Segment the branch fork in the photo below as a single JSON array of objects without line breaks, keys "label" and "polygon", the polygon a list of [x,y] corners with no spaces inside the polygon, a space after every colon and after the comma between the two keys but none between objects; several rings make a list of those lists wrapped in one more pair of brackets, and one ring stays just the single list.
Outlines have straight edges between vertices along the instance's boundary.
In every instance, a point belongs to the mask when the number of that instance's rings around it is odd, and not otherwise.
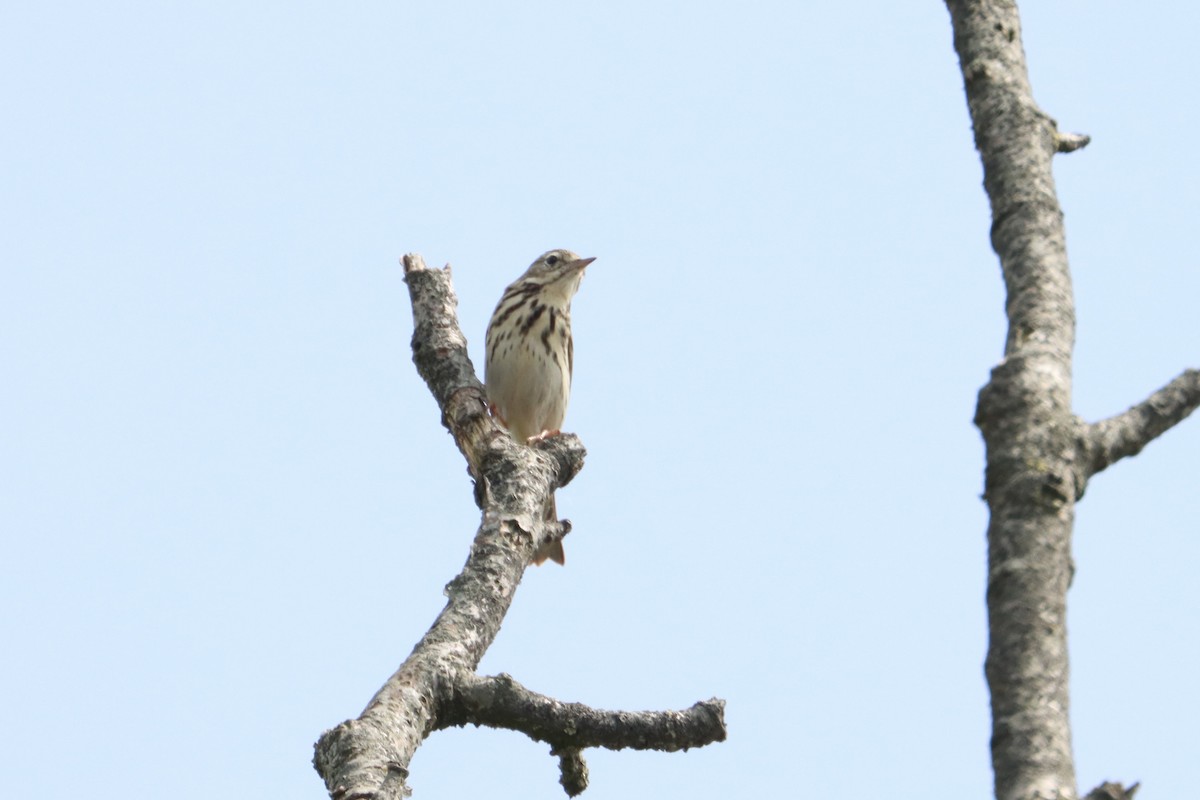
[{"label": "branch fork", "polygon": [[[1091,477],[1119,459],[1133,455],[1200,406],[1200,373],[1191,369],[1130,410],[1092,425],[1081,420],[1072,411],[1072,357],[1075,333],[1075,311],[1063,221],[1051,168],[1053,156],[1086,147],[1090,136],[1060,132],[1054,119],[1037,107],[1029,81],[1016,0],[946,0],[992,217],[991,239],[1005,282],[1008,329],[1003,358],[980,393],[975,420],[986,445],[985,500],[989,507],[987,601],[990,633],[985,670],[991,697],[994,795],[1001,800],[1054,797],[1069,800],[1078,797],[1069,716],[1066,595],[1074,570],[1071,547],[1076,504]],[[1124,798],[1133,792],[1113,783],[1088,797]]]},{"label": "branch fork", "polygon": [[708,700],[684,711],[646,712],[609,712],[532,693],[507,675],[480,677],[474,672],[500,628],[521,579],[537,547],[569,534],[570,521],[544,521],[541,512],[548,494],[570,482],[582,468],[585,451],[577,436],[562,433],[527,446],[517,445],[488,413],[485,393],[466,352],[466,340],[458,326],[449,268],[431,271],[417,254],[402,259],[414,313],[413,358],[442,412],[442,418],[467,462],[483,517],[462,572],[446,586],[447,605],[407,659],[377,693],[360,716],[325,732],[315,746],[314,765],[334,800],[408,797],[408,766],[415,751],[430,733],[447,727],[473,724],[510,729],[547,743],[559,761],[560,782],[571,797],[585,790],[589,779],[581,750],[590,747],[680,750],[725,740],[724,701]]}]

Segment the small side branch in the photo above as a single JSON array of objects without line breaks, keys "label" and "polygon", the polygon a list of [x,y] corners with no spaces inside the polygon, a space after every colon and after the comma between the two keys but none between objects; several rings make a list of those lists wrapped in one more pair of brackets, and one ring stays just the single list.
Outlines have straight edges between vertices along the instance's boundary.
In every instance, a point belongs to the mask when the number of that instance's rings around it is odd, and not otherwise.
[{"label": "small side branch", "polygon": [[1087,477],[1099,473],[1118,460],[1138,454],[1145,446],[1190,415],[1200,404],[1200,370],[1189,369],[1137,405],[1120,414],[1086,426],[1084,436],[1085,440]]},{"label": "small side branch", "polygon": [[579,703],[565,703],[529,690],[505,673],[492,677],[469,676],[464,682],[454,708],[443,720],[445,726],[473,724],[518,731],[536,740],[548,743],[558,751],[598,747],[615,750],[632,749],[674,752],[726,740],[727,731],[724,720],[724,701],[717,699],[699,702],[683,711],[652,711],[634,712],[598,710]]},{"label": "small side branch", "polygon": [[1091,137],[1086,134],[1056,132],[1055,137],[1056,153],[1070,153],[1085,147],[1091,142]]},{"label": "small side branch", "polygon": [[1119,783],[1105,782],[1088,793],[1084,800],[1132,800],[1141,783],[1135,783],[1127,787]]},{"label": "small side branch", "polygon": [[552,751],[552,754],[558,755],[560,760],[560,783],[569,797],[579,796],[587,787],[589,782],[589,772],[580,750],[575,748],[568,748]]}]

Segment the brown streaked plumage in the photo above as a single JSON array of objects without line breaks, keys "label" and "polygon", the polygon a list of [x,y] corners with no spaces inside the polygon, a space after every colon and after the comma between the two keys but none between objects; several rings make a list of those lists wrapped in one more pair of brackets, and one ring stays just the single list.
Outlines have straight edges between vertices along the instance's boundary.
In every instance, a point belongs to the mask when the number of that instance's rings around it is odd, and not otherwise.
[{"label": "brown streaked plumage", "polygon": [[[493,413],[507,428],[514,439],[522,444],[559,433],[567,410],[573,366],[573,343],[570,324],[570,303],[579,286],[584,270],[594,259],[580,257],[570,250],[550,250],[535,260],[522,276],[506,288],[492,316],[486,336],[485,384]],[[548,558],[560,564],[565,563],[561,541],[535,552],[534,563],[540,564]],[[557,518],[553,494],[545,508],[545,519],[550,520]]]}]

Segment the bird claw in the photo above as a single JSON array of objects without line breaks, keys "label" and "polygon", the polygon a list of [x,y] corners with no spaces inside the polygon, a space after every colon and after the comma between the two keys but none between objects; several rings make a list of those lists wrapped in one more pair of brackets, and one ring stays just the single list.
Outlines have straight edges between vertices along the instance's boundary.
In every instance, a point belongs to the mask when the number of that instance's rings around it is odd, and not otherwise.
[{"label": "bird claw", "polygon": [[531,445],[544,440],[561,434],[561,430],[556,429],[554,430],[544,430],[540,433],[527,439],[527,444]]}]

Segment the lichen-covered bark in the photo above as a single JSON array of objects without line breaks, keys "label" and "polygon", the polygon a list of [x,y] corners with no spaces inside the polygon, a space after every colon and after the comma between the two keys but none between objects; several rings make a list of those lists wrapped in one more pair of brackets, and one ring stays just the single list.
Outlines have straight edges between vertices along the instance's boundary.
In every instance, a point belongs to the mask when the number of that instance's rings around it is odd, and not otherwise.
[{"label": "lichen-covered bark", "polygon": [[504,673],[494,677],[477,677],[463,683],[453,708],[444,719],[446,725],[472,724],[519,730],[534,739],[562,748],[651,749],[672,752],[710,744],[713,730],[722,726],[724,701],[715,698],[694,704],[690,709],[679,711],[609,711],[594,709],[579,703],[566,703],[531,691]]},{"label": "lichen-covered bark", "polygon": [[476,499],[482,509],[482,520],[463,571],[447,586],[448,602],[430,629],[358,717],[325,732],[315,747],[314,764],[334,800],[407,797],[408,764],[423,740],[436,729],[475,722],[523,732],[557,747],[564,789],[573,796],[586,788],[587,772],[580,750],[588,746],[637,747],[671,750],[725,739],[722,701],[711,701],[684,712],[657,712],[658,727],[648,726],[640,715],[628,724],[603,728],[609,738],[579,737],[574,732],[614,718],[577,704],[564,704],[529,692],[508,679],[484,679],[474,671],[497,634],[536,547],[569,531],[569,525],[543,519],[542,510],[550,493],[572,479],[582,467],[584,451],[579,439],[570,433],[549,438],[532,447],[517,445],[488,415],[483,388],[475,375],[455,313],[456,303],[448,270],[428,270],[419,256],[406,256],[404,262],[414,313],[413,357],[476,481]]},{"label": "lichen-covered bark", "polygon": [[999,258],[1006,289],[1007,338],[1002,359],[979,394],[975,420],[986,444],[985,498],[989,508],[987,596],[989,633],[986,673],[992,701],[992,756],[997,800],[1075,799],[1077,795],[1069,719],[1066,595],[1073,571],[1071,547],[1075,505],[1091,476],[1115,460],[1138,452],[1147,442],[1187,416],[1200,402],[1200,379],[1190,370],[1140,405],[1114,418],[1090,426],[1073,415],[1071,389],[1075,318],[1062,215],[1050,167],[1054,153],[1075,151],[1089,142],[1086,136],[1059,133],[1053,120],[1036,106],[1029,83],[1014,0],[947,0],[992,215],[991,242]]},{"label": "lichen-covered bark", "polygon": [[1083,445],[1087,455],[1082,465],[1088,477],[1103,470],[1118,460],[1136,455],[1151,441],[1190,415],[1200,404],[1200,370],[1188,369],[1145,400],[1124,412],[1086,427]]},{"label": "lichen-covered bark", "polygon": [[992,752],[997,799],[1076,797],[1069,719],[1066,595],[1071,575],[1071,537],[1077,488],[1075,484],[1075,424],[1071,403],[1071,361],[1074,337],[1074,310],[1062,223],[1050,163],[1057,149],[1055,123],[1036,107],[1028,81],[1016,6],[1011,2],[949,2],[958,53],[993,218],[992,245],[999,256],[1007,292],[1008,335],[1003,359],[980,394],[975,418],[987,447],[985,497],[990,509],[987,596],[990,638],[985,670],[992,698]]}]

